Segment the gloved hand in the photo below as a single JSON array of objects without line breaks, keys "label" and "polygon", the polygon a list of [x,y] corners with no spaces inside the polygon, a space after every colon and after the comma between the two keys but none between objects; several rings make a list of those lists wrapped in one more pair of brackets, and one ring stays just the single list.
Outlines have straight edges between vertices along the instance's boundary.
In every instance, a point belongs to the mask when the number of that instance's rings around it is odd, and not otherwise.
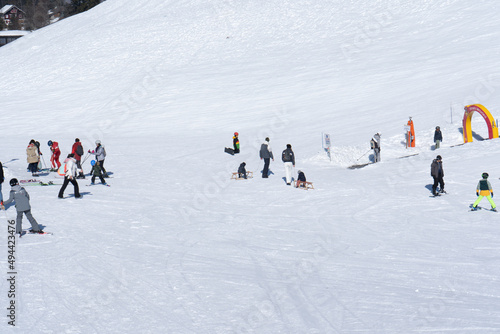
[{"label": "gloved hand", "polygon": [[479,194],[480,193],[476,192],[476,196],[479,196]]},{"label": "gloved hand", "polygon": [[492,194],[491,192],[491,198],[495,197],[494,196],[493,192]]}]

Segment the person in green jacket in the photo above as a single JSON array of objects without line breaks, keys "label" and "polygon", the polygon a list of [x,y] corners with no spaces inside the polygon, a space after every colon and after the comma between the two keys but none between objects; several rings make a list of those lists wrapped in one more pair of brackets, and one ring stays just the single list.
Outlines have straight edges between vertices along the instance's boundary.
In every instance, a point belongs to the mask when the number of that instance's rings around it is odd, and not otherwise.
[{"label": "person in green jacket", "polygon": [[482,180],[479,181],[476,190],[476,195],[478,196],[477,200],[473,203],[472,209],[473,211],[477,210],[477,207],[485,196],[491,205],[491,210],[493,211],[497,211],[496,209],[496,205],[493,200],[493,191],[490,183],[487,179],[489,175],[487,174],[489,173],[483,173],[482,176]]},{"label": "person in green jacket", "polygon": [[106,185],[106,181],[104,179],[102,174],[103,174],[101,166],[99,161],[92,160],[91,162],[92,168],[91,174],[92,174],[91,184],[95,184],[95,178],[98,177],[103,185]]}]

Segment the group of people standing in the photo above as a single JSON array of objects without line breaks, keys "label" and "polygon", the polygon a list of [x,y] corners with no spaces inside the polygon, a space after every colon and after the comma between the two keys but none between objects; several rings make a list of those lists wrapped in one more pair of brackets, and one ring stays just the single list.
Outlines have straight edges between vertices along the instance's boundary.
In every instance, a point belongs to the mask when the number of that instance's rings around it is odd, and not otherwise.
[{"label": "group of people standing", "polygon": [[[274,161],[274,157],[273,152],[271,146],[269,137],[266,137],[260,148],[259,155],[260,159],[264,161],[264,164],[262,172],[262,178],[268,178],[270,174],[270,170],[269,169],[271,160]],[[295,156],[291,144],[287,144],[285,149],[282,153],[282,160],[284,164],[285,170],[285,180],[287,185],[291,185],[292,179],[293,168],[295,167]],[[233,138],[233,147],[234,153],[240,153],[240,145],[237,132],[235,132]],[[246,178],[246,168],[245,170],[246,163],[244,162],[238,167],[238,175],[242,178]],[[303,172],[299,170],[299,178],[301,182],[306,182],[305,176]]]},{"label": "group of people standing", "polygon": [[[51,140],[48,141],[48,145],[51,151],[51,171],[62,171],[64,178],[64,182],[58,193],[58,198],[63,198],[66,187],[70,182],[74,187],[74,195],[76,199],[81,197],[76,179],[81,178],[85,178],[81,165],[81,159],[84,153],[82,144],[77,137],[72,147],[71,152],[64,161],[63,166],[59,160],[61,153],[58,143]],[[9,198],[4,203],[2,193],[2,185],[5,179],[2,165],[0,162],[0,207],[3,211],[7,205],[14,203],[17,211],[16,226],[16,234],[22,232],[22,219],[24,214],[32,226],[31,233],[44,233],[31,213],[30,197],[25,188],[20,185],[17,178],[12,178],[9,183],[11,187]],[[96,140],[96,149],[87,151],[89,155],[95,155],[96,161],[92,160],[92,185],[97,177],[99,177],[102,183],[107,184],[103,178],[107,176],[104,166],[106,152],[100,140]],[[40,143],[32,139],[30,141],[26,151],[27,155],[28,167],[33,176],[38,176],[37,172],[43,168],[39,167],[41,154],[40,149]]]}]

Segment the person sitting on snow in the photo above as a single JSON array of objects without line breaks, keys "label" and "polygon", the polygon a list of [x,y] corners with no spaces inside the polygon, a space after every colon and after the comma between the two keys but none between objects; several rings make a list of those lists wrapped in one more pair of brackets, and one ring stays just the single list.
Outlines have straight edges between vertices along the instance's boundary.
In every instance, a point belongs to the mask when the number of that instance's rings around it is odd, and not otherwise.
[{"label": "person sitting on snow", "polygon": [[246,168],[245,169],[246,163],[244,162],[242,163],[241,163],[238,169],[238,177],[241,178],[247,179],[247,175]]},{"label": "person sitting on snow", "polygon": [[297,189],[299,187],[305,187],[306,178],[304,173],[300,170],[298,172],[298,176],[296,184]]}]

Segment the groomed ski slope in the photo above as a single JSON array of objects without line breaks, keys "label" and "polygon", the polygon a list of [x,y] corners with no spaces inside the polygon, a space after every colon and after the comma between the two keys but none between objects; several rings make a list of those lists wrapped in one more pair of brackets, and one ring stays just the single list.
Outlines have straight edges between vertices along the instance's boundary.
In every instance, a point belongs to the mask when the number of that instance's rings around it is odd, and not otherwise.
[{"label": "groomed ski slope", "polygon": [[[474,116],[475,142],[462,146],[461,122],[464,104],[481,103],[497,118],[500,112],[499,37],[498,5],[487,1],[324,1],[223,1],[213,5],[201,1],[109,0],[89,11],[48,26],[0,49],[2,141],[0,155],[6,177],[2,192],[7,199],[10,178],[27,179],[25,150],[30,139],[40,140],[45,164],[49,164],[48,140],[58,141],[64,158],[77,136],[87,151],[98,138],[107,148],[106,168],[114,173],[110,187],[88,186],[89,179],[78,181],[84,198],[57,200],[58,186],[29,186],[33,216],[54,236],[27,235],[16,243],[16,327],[9,326],[6,308],[10,305],[7,254],[7,219],[15,219],[14,206],[6,210],[0,240],[0,261],[4,279],[0,283],[0,307],[5,310],[0,333],[476,333],[500,333],[500,214],[485,210],[470,212],[468,207],[475,199],[475,188],[482,172],[488,172],[495,192],[499,191],[500,140],[477,140],[488,135],[483,118]],[[297,158],[296,170],[303,170],[316,189],[304,191],[285,186],[280,153],[290,142]],[[443,155],[447,195],[430,199],[430,164],[437,154]],[[265,137],[270,136],[275,158],[269,180],[260,179],[261,162],[257,153]],[[382,162],[353,171],[347,166],[369,162],[369,141],[375,132],[382,133]],[[404,149],[403,129],[410,115],[415,123],[417,148]],[[242,154],[233,157],[223,153],[234,131],[239,131]],[[228,180],[243,160],[256,177],[245,181]],[[332,162],[328,159],[321,146],[322,132],[332,135]],[[445,138],[440,150],[432,150],[433,130],[439,124]],[[58,181],[53,173],[40,179]],[[83,168],[89,172],[89,158]]]}]

